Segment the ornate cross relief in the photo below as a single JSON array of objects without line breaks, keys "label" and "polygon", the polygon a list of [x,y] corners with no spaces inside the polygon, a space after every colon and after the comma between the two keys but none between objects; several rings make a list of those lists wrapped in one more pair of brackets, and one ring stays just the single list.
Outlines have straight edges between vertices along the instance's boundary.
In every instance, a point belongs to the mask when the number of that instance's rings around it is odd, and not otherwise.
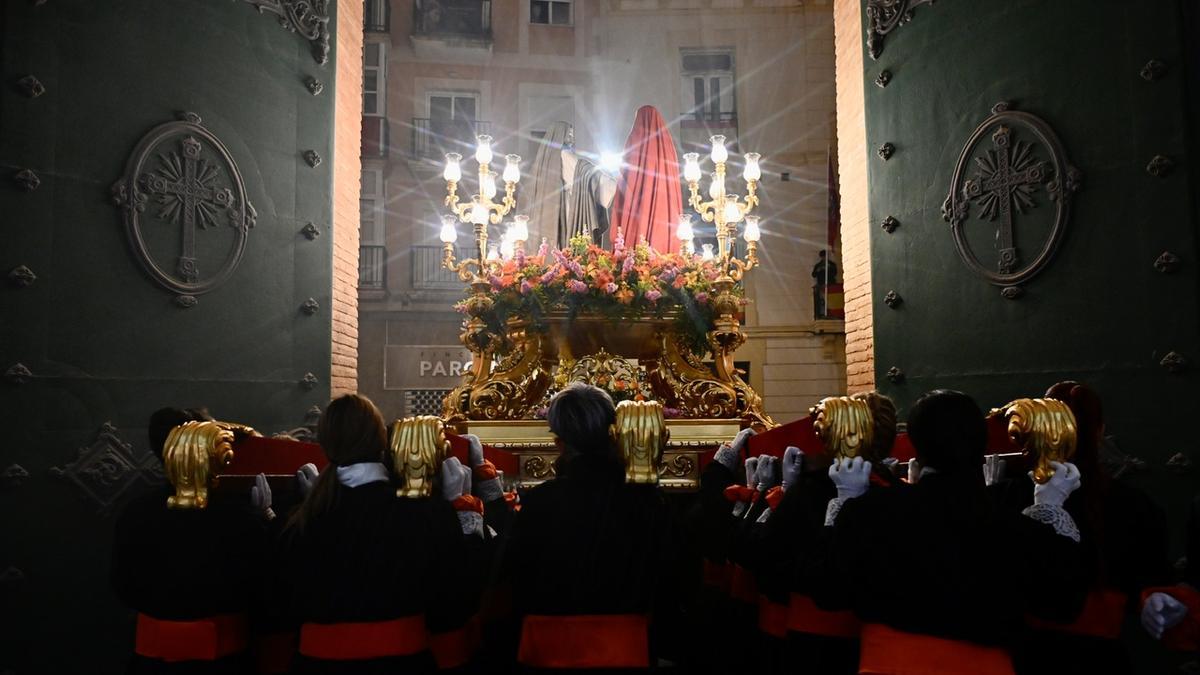
[{"label": "ornate cross relief", "polygon": [[[128,237],[135,256],[156,283],[188,300],[179,304],[185,307],[195,305],[194,296],[213,290],[230,277],[242,258],[249,229],[255,225],[256,212],[248,200],[241,173],[228,150],[218,138],[202,125],[198,115],[183,112],[180,120],[160,124],[142,138],[127,161],[125,175],[112,186],[113,201],[122,211]],[[223,227],[232,228],[233,238],[223,262],[210,273],[204,274],[197,250],[197,236]],[[149,241],[161,238],[161,229],[174,228],[180,233],[178,255],[167,265],[157,256]]]},{"label": "ornate cross relief", "polygon": [[[991,283],[1005,287],[1003,296],[1012,299],[1020,296],[1018,285],[1030,279],[1043,269],[1058,248],[1069,220],[1071,196],[1080,186],[1082,173],[1070,164],[1059,138],[1045,121],[1029,113],[1010,110],[1008,104],[1001,102],[992,108],[992,113],[973,133],[965,145],[956,164],[949,193],[943,205],[943,218],[950,223],[959,255],[968,266]],[[1028,261],[1024,261],[1017,243],[1017,216],[1024,216],[1039,205],[1034,195],[1042,188],[1055,204],[1054,220],[1043,242],[1029,248],[1036,251]],[[994,268],[982,263],[970,244],[965,229],[970,218],[971,203],[978,207],[977,220],[995,223],[997,258]],[[972,158],[976,171],[968,176]],[[981,152],[976,152],[983,143],[988,143]]]}]

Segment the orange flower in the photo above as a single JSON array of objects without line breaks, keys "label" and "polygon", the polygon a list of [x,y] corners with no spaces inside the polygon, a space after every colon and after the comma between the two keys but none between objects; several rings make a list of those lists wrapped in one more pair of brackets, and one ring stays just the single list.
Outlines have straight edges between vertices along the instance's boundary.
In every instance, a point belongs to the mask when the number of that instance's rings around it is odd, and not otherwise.
[{"label": "orange flower", "polygon": [[622,304],[630,305],[636,295],[627,287],[626,287],[619,290],[615,295],[618,301]]}]

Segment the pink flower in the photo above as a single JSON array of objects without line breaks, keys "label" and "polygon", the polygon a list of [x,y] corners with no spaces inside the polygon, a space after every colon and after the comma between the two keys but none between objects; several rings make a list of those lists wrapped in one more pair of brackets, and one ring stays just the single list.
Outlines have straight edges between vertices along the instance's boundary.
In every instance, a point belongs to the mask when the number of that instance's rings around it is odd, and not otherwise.
[{"label": "pink flower", "polygon": [[659,277],[660,281],[664,283],[668,283],[673,282],[677,275],[677,273],[674,268],[668,268],[661,273]]},{"label": "pink flower", "polygon": [[520,287],[520,292],[523,296],[529,294],[532,290],[532,286],[528,280],[522,280]]},{"label": "pink flower", "polygon": [[568,289],[572,292],[579,294],[586,293],[588,289],[587,285],[581,281],[577,280],[571,280],[566,283]]},{"label": "pink flower", "polygon": [[695,295],[695,301],[701,304],[706,304],[708,300],[708,292],[700,292]]},{"label": "pink flower", "polygon": [[584,270],[578,262],[574,261],[568,261],[567,267],[571,272],[574,276],[581,278],[585,276]]},{"label": "pink flower", "polygon": [[502,287],[502,283],[500,277],[495,276],[491,276],[489,279],[490,285],[491,283],[492,290],[500,290]]},{"label": "pink flower", "polygon": [[652,289],[646,293],[645,298],[650,302],[656,302],[662,297],[662,293],[656,289]]},{"label": "pink flower", "polygon": [[633,256],[627,256],[624,260],[622,267],[622,275],[627,276],[631,273],[634,268],[635,261]]},{"label": "pink flower", "polygon": [[537,255],[543,258],[548,254],[549,250],[549,244],[544,237],[543,240],[539,247]]},{"label": "pink flower", "polygon": [[540,281],[543,285],[551,283],[556,277],[558,272],[558,266],[556,265],[552,267],[540,277]]},{"label": "pink flower", "polygon": [[618,287],[615,282],[610,282],[606,284],[604,289],[606,293],[611,294],[615,293]]},{"label": "pink flower", "polygon": [[517,250],[514,257],[515,263],[518,268],[524,267],[526,263],[526,255],[523,248]]}]

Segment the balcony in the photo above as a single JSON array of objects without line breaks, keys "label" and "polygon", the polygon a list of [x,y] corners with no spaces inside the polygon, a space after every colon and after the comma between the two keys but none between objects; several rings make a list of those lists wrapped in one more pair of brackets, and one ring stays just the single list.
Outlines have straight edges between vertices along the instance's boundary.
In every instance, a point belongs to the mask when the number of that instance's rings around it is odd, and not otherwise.
[{"label": "balcony", "polygon": [[363,159],[379,159],[388,157],[389,137],[389,127],[387,117],[364,115],[362,120],[360,153]]},{"label": "balcony", "polygon": [[413,11],[411,40],[418,58],[431,60],[478,60],[491,54],[493,39],[491,18],[492,0],[441,0],[435,3],[413,2]]},{"label": "balcony", "polygon": [[390,31],[390,0],[365,0],[364,5],[364,28],[366,32],[376,32],[385,33]]},{"label": "balcony", "polygon": [[411,156],[416,159],[432,159],[440,163],[446,153],[456,152],[468,158],[475,150],[475,138],[482,134],[491,134],[491,122],[477,120],[414,118],[411,131]]},{"label": "balcony", "polygon": [[736,112],[696,111],[680,119],[680,142],[684,152],[697,152],[706,157],[711,148],[710,137],[719,134],[727,138],[726,146],[732,154],[738,152],[738,121]]},{"label": "balcony", "polygon": [[[412,285],[415,290],[440,290],[461,291],[464,287],[464,283],[458,278],[457,274],[446,269],[442,263],[444,249],[440,246],[413,246],[411,250],[412,274]],[[456,253],[456,258],[460,259],[473,256],[465,249],[459,249]]]},{"label": "balcony", "polygon": [[360,291],[386,291],[386,267],[387,257],[386,246],[360,246],[359,261],[359,278],[358,287]]}]

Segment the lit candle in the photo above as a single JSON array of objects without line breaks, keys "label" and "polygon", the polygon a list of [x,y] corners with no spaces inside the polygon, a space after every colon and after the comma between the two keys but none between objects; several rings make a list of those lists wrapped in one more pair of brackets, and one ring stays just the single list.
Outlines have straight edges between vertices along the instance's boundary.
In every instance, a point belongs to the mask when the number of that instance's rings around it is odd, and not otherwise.
[{"label": "lit candle", "polygon": [[499,250],[501,258],[508,260],[512,258],[515,250],[514,241],[514,236],[513,227],[510,225],[505,231],[502,236]]},{"label": "lit candle", "polygon": [[742,219],[743,215],[739,204],[737,195],[726,195],[723,210],[723,216],[726,223],[736,223]]},{"label": "lit candle", "polygon": [[692,221],[692,216],[688,214],[681,214],[678,223],[676,235],[678,239],[685,242],[690,241],[694,238],[694,233]]},{"label": "lit candle", "polygon": [[443,215],[441,218],[441,224],[440,238],[443,243],[452,244],[456,241],[457,237],[456,224],[457,218],[453,215]]},{"label": "lit candle", "polygon": [[506,157],[506,165],[502,175],[502,178],[505,183],[518,183],[521,177],[519,165],[521,157],[515,154],[508,154]]},{"label": "lit candle", "polygon": [[486,258],[487,261],[498,261],[500,258],[499,250],[495,244],[491,244]]},{"label": "lit candle", "polygon": [[710,175],[709,197],[714,200],[722,200],[725,192],[724,176],[715,172]]},{"label": "lit candle", "polygon": [[743,235],[746,242],[751,243],[755,243],[759,241],[761,237],[759,222],[759,216],[751,215],[745,216],[745,227]]},{"label": "lit candle", "polygon": [[714,163],[723,163],[727,161],[728,157],[728,152],[725,145],[727,138],[723,135],[713,135],[710,139],[712,145],[711,158]]},{"label": "lit candle", "polygon": [[479,225],[485,225],[489,219],[489,213],[488,208],[477,202],[472,205],[470,218],[472,223]]},{"label": "lit candle", "polygon": [[757,181],[761,179],[760,154],[751,152],[744,155],[745,159],[745,166],[743,174],[743,178],[747,181]]},{"label": "lit candle", "polygon": [[481,176],[481,191],[486,198],[490,200],[495,197],[497,193],[496,176],[495,172],[489,171]]},{"label": "lit candle", "polygon": [[461,166],[460,168],[461,155],[457,153],[448,153],[445,155],[446,161],[446,165],[443,172],[443,179],[449,182],[458,182],[461,178]]},{"label": "lit candle", "polygon": [[527,241],[529,235],[528,226],[529,216],[525,215],[517,215],[513,217],[514,223],[511,229],[514,242],[518,242],[523,243]]},{"label": "lit candle", "polygon": [[492,141],[492,137],[488,135],[479,135],[477,138],[477,148],[475,154],[476,161],[480,164],[489,164],[493,158],[493,154],[491,146]]},{"label": "lit candle", "polygon": [[684,179],[689,183],[695,183],[699,181],[702,176],[698,158],[699,154],[694,152],[684,153],[684,172],[683,170]]},{"label": "lit candle", "polygon": [[707,261],[711,261],[714,259],[713,246],[712,244],[707,243],[702,245],[702,260]]}]

